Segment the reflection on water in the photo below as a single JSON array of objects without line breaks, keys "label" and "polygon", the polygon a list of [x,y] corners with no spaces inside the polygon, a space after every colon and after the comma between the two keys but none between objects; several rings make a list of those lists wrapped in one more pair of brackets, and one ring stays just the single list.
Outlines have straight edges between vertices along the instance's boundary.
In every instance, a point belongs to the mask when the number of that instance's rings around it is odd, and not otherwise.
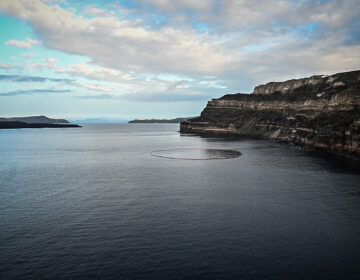
[{"label": "reflection on water", "polygon": [[229,159],[238,157],[242,154],[238,151],[233,150],[215,149],[171,149],[167,150],[161,150],[153,151],[150,153],[152,156],[171,159],[194,160],[210,160]]}]

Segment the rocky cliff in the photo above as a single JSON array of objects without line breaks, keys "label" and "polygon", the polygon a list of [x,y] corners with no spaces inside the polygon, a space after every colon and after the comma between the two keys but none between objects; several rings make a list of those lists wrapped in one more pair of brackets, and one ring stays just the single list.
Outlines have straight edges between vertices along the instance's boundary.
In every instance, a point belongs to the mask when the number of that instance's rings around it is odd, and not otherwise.
[{"label": "rocky cliff", "polygon": [[202,112],[200,117],[180,123],[180,132],[213,135],[229,135],[259,137],[271,138],[289,141],[299,145],[306,145],[342,153],[351,154],[360,158],[360,71],[353,71],[327,76],[313,76],[309,78],[297,79],[281,82],[273,82],[257,86],[251,94],[233,94],[209,101],[206,107]]}]

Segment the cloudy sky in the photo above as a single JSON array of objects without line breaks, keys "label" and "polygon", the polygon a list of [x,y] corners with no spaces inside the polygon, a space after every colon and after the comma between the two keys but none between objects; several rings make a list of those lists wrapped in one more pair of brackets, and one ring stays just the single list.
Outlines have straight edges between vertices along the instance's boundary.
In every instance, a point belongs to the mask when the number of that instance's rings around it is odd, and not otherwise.
[{"label": "cloudy sky", "polygon": [[36,115],[43,114],[53,117],[126,119],[155,117],[160,118],[198,115],[209,99],[236,92],[251,92],[256,84],[318,74],[329,74],[351,70],[360,69],[360,0],[256,0],[124,0],[110,1],[0,0],[0,116]]}]

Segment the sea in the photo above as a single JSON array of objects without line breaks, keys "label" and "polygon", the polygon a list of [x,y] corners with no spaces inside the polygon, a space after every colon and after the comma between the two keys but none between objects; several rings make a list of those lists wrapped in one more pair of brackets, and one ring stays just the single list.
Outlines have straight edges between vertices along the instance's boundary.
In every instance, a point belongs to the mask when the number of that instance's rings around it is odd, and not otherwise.
[{"label": "sea", "polygon": [[209,138],[179,134],[179,124],[89,124],[79,128],[16,129],[0,131],[0,280],[51,279],[308,279],[360,279],[360,163],[353,160],[269,140],[241,138]]}]

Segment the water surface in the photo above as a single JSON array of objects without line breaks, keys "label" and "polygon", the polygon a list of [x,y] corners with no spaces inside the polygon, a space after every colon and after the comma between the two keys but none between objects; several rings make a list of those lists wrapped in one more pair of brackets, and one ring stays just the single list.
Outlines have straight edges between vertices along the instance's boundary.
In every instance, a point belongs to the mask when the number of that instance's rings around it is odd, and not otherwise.
[{"label": "water surface", "polygon": [[239,151],[227,149],[168,149],[164,150],[158,150],[150,152],[150,155],[163,158],[179,160],[179,159],[186,160],[213,160],[230,159],[235,158],[241,155]]},{"label": "water surface", "polygon": [[[272,141],[244,139],[218,139],[179,135],[177,124],[112,124],[108,125],[86,125],[82,128],[0,130],[0,279],[360,279],[360,165],[350,161],[289,147]],[[150,151],[171,149],[202,150],[211,149],[240,151],[242,156],[224,160],[176,160],[151,156]]]}]

